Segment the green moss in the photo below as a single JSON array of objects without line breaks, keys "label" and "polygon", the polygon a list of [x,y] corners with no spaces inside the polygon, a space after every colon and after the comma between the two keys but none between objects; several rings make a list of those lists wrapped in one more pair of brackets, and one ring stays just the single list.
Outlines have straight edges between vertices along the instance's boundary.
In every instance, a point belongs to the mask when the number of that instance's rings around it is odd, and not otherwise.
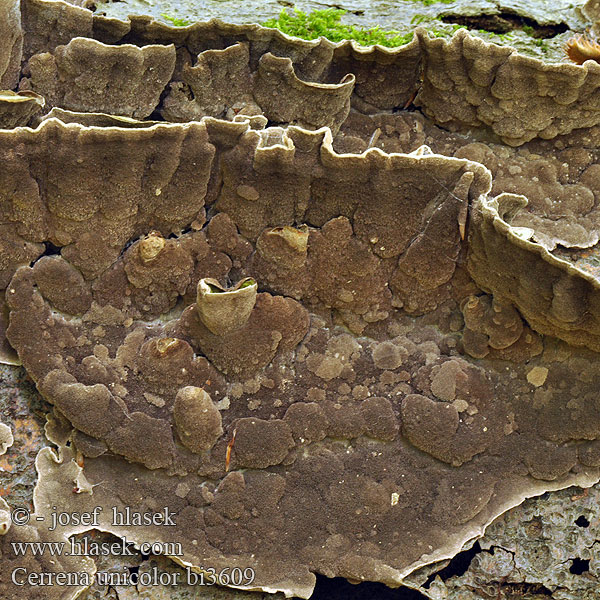
[{"label": "green moss", "polygon": [[191,22],[181,18],[173,17],[167,14],[161,13],[161,17],[167,21],[172,25],[176,27],[184,27],[188,26],[192,23]]},{"label": "green moss", "polygon": [[433,19],[430,15],[422,14],[418,13],[413,16],[411,20],[411,24],[414,25],[418,25],[426,21],[429,21]]},{"label": "green moss", "polygon": [[493,32],[483,29],[479,29],[478,32],[483,38],[489,41],[496,43],[502,42],[505,43],[510,43],[514,40],[514,36],[512,32],[503,33],[499,33]]},{"label": "green moss", "polygon": [[271,19],[261,24],[267,27],[276,28],[287,34],[309,40],[316,39],[322,36],[332,41],[337,42],[344,40],[354,40],[365,47],[376,44],[389,47],[395,47],[404,45],[412,40],[412,32],[404,34],[392,30],[384,31],[377,27],[367,29],[341,24],[341,17],[347,12],[342,9],[329,8],[324,10],[316,10],[307,14],[294,8],[294,14],[290,14],[283,8],[278,18]]}]

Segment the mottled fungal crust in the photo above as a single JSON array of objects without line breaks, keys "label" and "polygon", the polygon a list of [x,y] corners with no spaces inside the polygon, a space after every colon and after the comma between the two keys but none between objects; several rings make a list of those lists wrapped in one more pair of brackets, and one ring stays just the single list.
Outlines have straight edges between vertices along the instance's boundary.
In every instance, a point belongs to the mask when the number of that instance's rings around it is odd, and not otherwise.
[{"label": "mottled fungal crust", "polygon": [[[166,235],[179,230],[197,219],[202,223],[204,201],[215,150],[202,123],[179,125],[160,124],[147,128],[100,127],[90,128],[74,123],[66,124],[54,118],[45,121],[36,129],[21,128],[0,131],[0,147],[4,161],[0,179],[0,196],[2,203],[2,244],[5,249],[0,258],[0,286],[6,287],[17,265],[28,264],[43,253],[45,241],[62,248],[62,253],[88,278],[100,273],[115,261],[127,241],[143,233],[160,230]],[[17,155],[10,151],[17,144],[23,151]],[[51,138],[59,140],[57,145],[50,145]],[[105,177],[105,172],[111,172],[111,178]],[[100,151],[109,147],[111,152]]]},{"label": "mottled fungal crust", "polygon": [[16,352],[10,345],[6,337],[6,328],[8,327],[9,311],[4,296],[3,292],[0,301],[0,363],[3,364],[17,366],[21,365],[21,363]]},{"label": "mottled fungal crust", "polygon": [[[9,506],[0,501],[0,553],[9,555],[12,541],[62,541],[91,527],[75,523],[52,532],[40,524],[53,511],[79,514],[103,507],[96,528],[138,543],[180,543],[181,552],[164,552],[191,569],[252,568],[256,579],[238,586],[310,597],[317,573],[400,585],[417,569],[452,557],[501,513],[529,496],[575,484],[588,486],[600,480],[600,433],[596,251],[600,193],[596,149],[600,142],[592,96],[597,87],[597,66],[546,65],[458,33],[450,42],[430,39],[421,31],[410,44],[395,50],[295,39],[257,26],[236,26],[216,21],[175,29],[143,17],[117,22],[62,2],[23,0],[21,13],[9,2],[15,35],[0,40],[0,78],[11,72],[12,86],[42,91],[49,111],[26,126],[0,130],[0,282],[3,294],[1,327],[44,398],[54,406],[46,432],[59,449],[40,452],[31,526],[7,528]],[[168,528],[113,522],[111,510],[173,513],[176,523]],[[67,555],[44,567],[53,572],[95,572],[93,562]],[[0,561],[0,597],[14,600],[24,595],[9,579],[13,561]],[[50,588],[45,598],[72,599],[85,585]],[[402,109],[415,95],[426,116]],[[27,556],[20,565],[39,571],[41,558]]]},{"label": "mottled fungal crust", "polygon": [[338,84],[313,83],[301,81],[296,75],[291,59],[275,56],[267,52],[259,60],[257,73],[254,82],[254,98],[269,120],[278,123],[296,124],[306,129],[318,129],[327,125],[335,134],[347,116],[350,109],[350,97],[354,88],[355,76],[351,73],[344,76]]},{"label": "mottled fungal crust", "polygon": [[94,21],[97,20],[91,12],[79,6],[60,0],[28,0],[21,3],[21,15],[23,35],[23,60],[26,61],[34,55],[46,52],[53,52],[57,46],[64,46],[77,37],[88,38],[93,37]]},{"label": "mottled fungal crust", "polygon": [[485,295],[473,295],[463,301],[461,307],[465,325],[462,339],[464,350],[467,354],[475,358],[483,358],[487,356],[508,359],[516,359],[517,355],[522,356],[534,356],[542,353],[543,345],[539,335],[533,332],[523,321],[521,316],[510,302]]},{"label": "mottled fungal crust", "polygon": [[260,108],[255,103],[252,96],[252,81],[249,60],[249,49],[247,44],[239,43],[223,49],[207,50],[198,54],[196,63],[192,66],[187,60],[183,65],[181,75],[182,80],[171,83],[169,91],[164,101],[162,114],[167,120],[184,122],[191,119],[198,119],[204,116],[225,117],[228,110],[241,111],[245,114],[260,113]]},{"label": "mottled fungal crust", "polygon": [[[297,302],[289,298],[262,293],[258,295],[247,322],[242,326],[238,326],[237,318],[232,321],[235,328],[227,333],[219,327],[216,335],[206,327],[202,321],[196,306],[188,307],[183,313],[180,320],[169,329],[173,334],[189,341],[192,347],[207,357],[222,373],[235,377],[247,378],[255,374],[270,363],[278,352],[291,350],[297,346],[304,336],[308,328],[309,318],[307,311]],[[222,318],[216,323],[223,324]]]}]

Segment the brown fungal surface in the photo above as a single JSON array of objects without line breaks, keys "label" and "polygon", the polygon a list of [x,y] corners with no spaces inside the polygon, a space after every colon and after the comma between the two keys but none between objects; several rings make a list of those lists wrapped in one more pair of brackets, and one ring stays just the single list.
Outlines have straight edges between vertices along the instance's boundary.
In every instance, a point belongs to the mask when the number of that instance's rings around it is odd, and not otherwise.
[{"label": "brown fungal surface", "polygon": [[[316,573],[399,585],[415,570],[453,556],[499,514],[530,496],[576,484],[588,487],[600,479],[594,445],[600,437],[599,387],[598,172],[600,139],[596,112],[587,109],[598,86],[596,65],[547,65],[459,33],[449,42],[419,33],[411,43],[396,50],[294,40],[272,30],[214,22],[174,29],[145,18],[115,22],[62,2],[27,0],[2,5],[12,29],[0,38],[0,80],[13,91],[32,89],[44,97],[46,111],[0,129],[1,328],[9,343],[1,351],[5,362],[20,360],[51,408],[47,433],[58,448],[41,450],[31,524],[8,527],[10,504],[0,503],[0,576],[0,596],[9,600],[23,596],[9,576],[16,565],[35,571],[94,573],[94,562],[84,557],[62,556],[53,563],[11,555],[11,541],[63,541],[93,526],[75,522],[49,530],[53,511],[80,514],[103,508],[94,527],[134,542],[179,544],[164,552],[191,569],[252,569],[255,577],[236,586],[309,597]],[[173,524],[145,526],[113,520],[113,510],[173,514]],[[83,585],[32,588],[31,598],[74,598]],[[400,110],[414,94],[423,114]],[[11,439],[1,426],[0,447]]]},{"label": "brown fungal surface", "polygon": [[18,0],[10,0],[3,3],[0,9],[0,79],[0,89],[9,90],[15,87],[19,80],[24,34],[21,24],[21,15],[20,4]]}]

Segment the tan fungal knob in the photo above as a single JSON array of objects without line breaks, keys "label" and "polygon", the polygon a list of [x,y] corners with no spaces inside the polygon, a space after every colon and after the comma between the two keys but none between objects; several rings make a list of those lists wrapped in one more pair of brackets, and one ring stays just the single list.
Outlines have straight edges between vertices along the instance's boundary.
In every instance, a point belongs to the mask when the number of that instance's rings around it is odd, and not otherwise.
[{"label": "tan fungal knob", "polygon": [[308,241],[308,231],[304,229],[298,229],[288,226],[286,226],[273,228],[268,231],[267,235],[279,237],[290,247],[300,254],[306,254]]},{"label": "tan fungal knob", "polygon": [[216,279],[209,278],[200,280],[197,287],[197,305],[199,317],[202,322],[213,334],[221,336],[226,335],[244,326],[248,320],[256,302],[257,292],[257,283],[253,278],[247,277],[230,288],[223,288]]},{"label": "tan fungal knob", "polygon": [[190,386],[178,390],[174,406],[173,413],[176,429],[182,444],[195,453],[197,453],[211,449],[223,432],[221,416],[219,411],[214,404],[209,394],[201,388]]},{"label": "tan fungal knob", "polygon": [[298,229],[288,226],[271,228],[262,232],[257,241],[257,250],[263,258],[290,268],[299,268],[305,263],[307,255],[308,241],[309,234],[307,229]]},{"label": "tan fungal knob", "polygon": [[149,235],[139,243],[139,254],[143,262],[149,262],[155,259],[165,246],[165,240],[159,232],[154,231],[149,233]]},{"label": "tan fungal knob", "polygon": [[173,353],[181,344],[181,340],[174,338],[161,338],[156,341],[156,349],[159,355],[162,356]]}]

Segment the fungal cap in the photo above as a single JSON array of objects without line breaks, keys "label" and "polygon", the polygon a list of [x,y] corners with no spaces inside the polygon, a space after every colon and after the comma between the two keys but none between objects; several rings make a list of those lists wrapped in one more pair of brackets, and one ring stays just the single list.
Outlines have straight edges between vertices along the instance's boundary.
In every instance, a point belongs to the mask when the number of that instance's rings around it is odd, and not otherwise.
[{"label": "fungal cap", "polygon": [[201,321],[213,334],[221,336],[226,335],[244,326],[248,320],[256,302],[257,292],[257,282],[252,278],[248,277],[243,279],[231,288],[223,288],[217,280],[211,278],[201,279],[197,287],[197,302],[198,314]]}]

